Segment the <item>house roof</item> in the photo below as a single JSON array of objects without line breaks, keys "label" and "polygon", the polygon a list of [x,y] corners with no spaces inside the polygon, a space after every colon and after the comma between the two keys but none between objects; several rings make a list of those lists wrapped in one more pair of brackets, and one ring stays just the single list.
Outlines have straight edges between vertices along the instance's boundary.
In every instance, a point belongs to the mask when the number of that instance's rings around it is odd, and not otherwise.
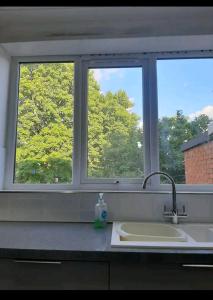
[{"label": "house roof", "polygon": [[206,143],[208,143],[209,139],[208,131],[205,132],[201,134],[197,137],[188,141],[181,145],[181,149],[183,152],[195,147],[197,147],[199,145]]}]

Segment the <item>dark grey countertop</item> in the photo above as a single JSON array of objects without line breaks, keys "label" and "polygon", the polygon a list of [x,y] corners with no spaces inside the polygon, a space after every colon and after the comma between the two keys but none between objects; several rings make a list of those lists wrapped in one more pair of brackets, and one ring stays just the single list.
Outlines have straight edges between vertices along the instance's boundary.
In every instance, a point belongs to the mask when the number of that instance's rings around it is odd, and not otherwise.
[{"label": "dark grey countertop", "polygon": [[92,223],[70,223],[36,222],[0,222],[0,258],[17,259],[64,260],[89,260],[100,261],[123,260],[130,260],[138,262],[185,263],[209,263],[213,264],[213,250],[174,249],[142,249],[111,247],[111,240],[112,224],[107,224],[107,228],[95,230]]}]

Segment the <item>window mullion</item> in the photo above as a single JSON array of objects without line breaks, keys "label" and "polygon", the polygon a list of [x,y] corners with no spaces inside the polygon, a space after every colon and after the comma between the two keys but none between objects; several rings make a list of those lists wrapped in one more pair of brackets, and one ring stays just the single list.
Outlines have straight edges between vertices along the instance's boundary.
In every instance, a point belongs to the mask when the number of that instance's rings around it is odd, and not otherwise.
[{"label": "window mullion", "polygon": [[73,132],[73,154],[72,183],[73,187],[78,187],[80,184],[80,180],[81,160],[81,154],[80,156],[81,150],[81,110],[82,104],[81,106],[82,99],[81,95],[82,87],[82,64],[81,59],[76,59],[75,61],[74,82],[74,116],[73,121],[74,125]]},{"label": "window mullion", "polygon": [[[150,112],[149,110],[150,123],[149,121],[150,126],[149,131],[150,137],[150,172],[159,171],[159,149],[158,128],[158,107],[157,86],[157,70],[156,59],[150,57],[148,61],[148,68],[149,70],[148,74],[149,82],[148,86],[149,92],[149,106]],[[160,182],[160,178],[159,176],[155,176],[150,179],[151,186],[154,187],[159,186]]]},{"label": "window mullion", "polygon": [[149,69],[148,60],[145,60],[145,62],[143,68],[143,83],[142,81],[143,87],[143,129],[144,149],[144,176],[146,176],[150,173],[151,167],[150,148],[150,110],[149,91]]},{"label": "window mullion", "polygon": [[4,188],[6,189],[10,189],[13,184],[14,172],[15,157],[16,149],[16,132],[17,116],[18,104],[17,106],[18,100],[18,96],[19,74],[19,65],[18,61],[14,58],[11,60],[10,77],[10,82],[11,82],[8,100],[7,111],[7,127],[6,125],[7,131],[5,136],[6,138],[6,146],[5,165]]},{"label": "window mullion", "polygon": [[80,83],[81,89],[81,139],[81,147],[80,151],[81,159],[80,157],[81,162],[80,175],[80,183],[84,183],[87,176],[87,151],[88,145],[87,147],[88,139],[88,131],[87,126],[88,128],[88,122],[87,118],[88,114],[88,107],[87,94],[88,86],[87,88],[88,82],[87,73],[88,65],[86,61],[83,61],[81,67],[81,85]]}]

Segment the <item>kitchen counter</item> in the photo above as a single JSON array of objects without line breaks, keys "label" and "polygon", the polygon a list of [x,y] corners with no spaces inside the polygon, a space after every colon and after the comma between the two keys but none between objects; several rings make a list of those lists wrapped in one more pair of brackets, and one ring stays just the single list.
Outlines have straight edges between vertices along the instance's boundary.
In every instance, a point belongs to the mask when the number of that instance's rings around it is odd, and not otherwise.
[{"label": "kitchen counter", "polygon": [[24,259],[73,260],[102,261],[125,260],[138,262],[171,263],[205,263],[213,264],[213,250],[175,249],[157,249],[129,248],[111,247],[111,240],[112,224],[108,224],[105,229],[94,229],[92,223],[75,223],[29,222],[0,222],[0,258]]}]

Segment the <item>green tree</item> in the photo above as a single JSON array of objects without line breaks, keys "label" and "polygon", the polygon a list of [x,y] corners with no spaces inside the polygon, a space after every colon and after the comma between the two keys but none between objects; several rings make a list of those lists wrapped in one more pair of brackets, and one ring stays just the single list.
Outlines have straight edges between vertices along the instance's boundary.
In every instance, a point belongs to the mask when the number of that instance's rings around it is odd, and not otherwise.
[{"label": "green tree", "polygon": [[193,138],[194,137],[204,132],[208,129],[208,125],[211,121],[211,120],[207,115],[203,114],[202,114],[198,116],[192,121],[191,121],[190,125],[192,133]]},{"label": "green tree", "polygon": [[[92,177],[101,177],[105,178],[112,177],[134,177],[142,173],[143,167],[142,149],[138,149],[138,143],[142,141],[142,133],[138,127],[139,116],[130,112],[133,105],[125,91],[121,90],[117,91],[116,93],[108,92],[104,95],[100,93],[100,87],[92,81],[89,84],[89,106],[88,117],[89,121],[88,136],[88,175]],[[90,76],[93,76],[92,71]]]},{"label": "green tree", "polygon": [[[184,116],[182,111],[178,110],[176,116],[168,117],[164,117],[159,120],[160,151],[160,166],[161,170],[168,173],[175,179],[176,183],[185,183],[184,157],[184,155],[181,149],[181,145],[186,142],[197,136],[203,132],[207,130],[209,122],[211,121],[207,115],[201,115],[198,117],[196,117],[192,122],[188,117]],[[163,183],[166,180],[162,178]]]},{"label": "green tree", "polygon": [[[21,183],[41,183],[70,182],[72,177],[73,120],[73,99],[74,71],[72,63],[40,63],[38,64],[21,64],[20,72],[18,118],[15,181]],[[101,93],[99,84],[95,81],[93,72],[89,72],[88,113],[88,175],[98,177],[125,176],[135,176],[142,173],[142,159],[141,151],[138,147],[138,142],[141,141],[141,131],[137,127],[139,118],[136,114],[132,113],[128,110],[133,106],[125,91],[119,91],[115,93],[108,92],[105,96]]]},{"label": "green tree", "polygon": [[144,169],[143,164],[143,146],[141,142],[142,140],[142,133],[140,129],[132,129],[132,133],[131,130],[128,135],[121,134],[115,133],[111,133],[109,141],[109,145],[104,147],[102,160],[103,170],[105,177],[127,177],[131,178],[137,177],[142,178],[144,174],[143,169]]},{"label": "green tree", "polygon": [[44,183],[53,183],[58,181],[65,182],[71,182],[72,170],[71,164],[72,160],[73,128],[73,63],[40,63],[38,64],[22,64],[20,68],[19,100],[18,111],[17,138],[16,161],[16,182],[25,183],[37,182]]}]

